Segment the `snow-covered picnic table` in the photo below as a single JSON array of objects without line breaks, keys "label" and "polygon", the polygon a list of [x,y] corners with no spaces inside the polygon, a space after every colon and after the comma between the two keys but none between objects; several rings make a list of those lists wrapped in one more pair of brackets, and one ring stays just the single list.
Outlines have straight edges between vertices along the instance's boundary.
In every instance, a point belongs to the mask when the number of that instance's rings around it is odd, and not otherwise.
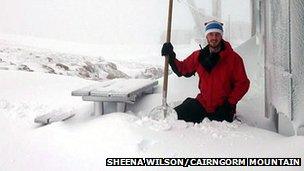
[{"label": "snow-covered picnic table", "polygon": [[115,79],[98,83],[76,90],[72,92],[72,96],[81,96],[84,101],[94,101],[94,114],[104,114],[104,102],[111,102],[117,104],[117,110],[125,112],[127,104],[134,104],[139,97],[145,94],[153,93],[154,87],[158,84],[158,80],[142,79]]}]

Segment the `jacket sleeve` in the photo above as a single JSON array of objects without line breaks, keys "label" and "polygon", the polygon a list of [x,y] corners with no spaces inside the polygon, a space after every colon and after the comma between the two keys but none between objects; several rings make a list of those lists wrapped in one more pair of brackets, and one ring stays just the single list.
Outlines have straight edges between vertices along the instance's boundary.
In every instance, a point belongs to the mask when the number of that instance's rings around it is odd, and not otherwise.
[{"label": "jacket sleeve", "polygon": [[237,103],[247,92],[248,91],[250,82],[247,76],[242,58],[238,55],[236,54],[237,55],[234,62],[232,81],[233,81],[232,86],[232,90],[228,97],[228,102],[231,104],[237,104]]},{"label": "jacket sleeve", "polygon": [[180,61],[177,59],[176,58],[169,60],[169,63],[172,69],[177,76],[182,77],[180,76],[190,77],[195,74],[198,63],[198,56],[197,52],[194,52],[184,60],[182,61]]}]

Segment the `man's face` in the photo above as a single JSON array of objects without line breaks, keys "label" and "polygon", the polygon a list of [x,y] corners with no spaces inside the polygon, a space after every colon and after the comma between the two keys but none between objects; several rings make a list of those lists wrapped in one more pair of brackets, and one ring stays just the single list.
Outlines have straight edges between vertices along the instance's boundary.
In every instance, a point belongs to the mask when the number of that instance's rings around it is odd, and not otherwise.
[{"label": "man's face", "polygon": [[220,33],[216,32],[211,32],[207,34],[206,38],[208,43],[210,47],[215,48],[217,48],[219,45],[222,39],[222,35]]}]

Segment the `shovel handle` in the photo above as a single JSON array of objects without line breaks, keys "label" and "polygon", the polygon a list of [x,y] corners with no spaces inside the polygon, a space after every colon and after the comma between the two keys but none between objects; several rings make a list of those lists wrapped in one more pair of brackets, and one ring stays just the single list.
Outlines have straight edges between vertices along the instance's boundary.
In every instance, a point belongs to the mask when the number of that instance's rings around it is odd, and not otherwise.
[{"label": "shovel handle", "polygon": [[171,33],[172,19],[173,4],[173,0],[169,0],[169,7],[168,14],[167,25],[167,29],[166,42],[170,42],[171,37]]},{"label": "shovel handle", "polygon": [[[167,55],[165,58],[164,75],[163,86],[163,90],[162,104],[166,109],[167,103],[167,95],[168,79],[168,61],[169,57]],[[168,14],[167,25],[167,29],[166,42],[170,42],[171,38],[171,34],[172,18],[173,4],[173,0],[169,0],[169,7]]]}]

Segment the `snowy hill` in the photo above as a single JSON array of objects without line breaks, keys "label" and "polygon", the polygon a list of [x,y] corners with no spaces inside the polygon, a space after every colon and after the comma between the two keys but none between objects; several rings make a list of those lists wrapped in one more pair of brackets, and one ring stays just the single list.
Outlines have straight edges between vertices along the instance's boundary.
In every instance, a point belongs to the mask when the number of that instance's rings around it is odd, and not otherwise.
[{"label": "snowy hill", "polygon": [[102,81],[103,80],[119,78],[149,78],[156,79],[162,76],[163,71],[160,66],[156,65],[139,63],[134,62],[130,63],[126,62],[122,63],[123,62],[111,62],[101,57],[77,55],[66,53],[55,52],[51,50],[29,47],[18,45],[6,44],[2,43],[0,46],[0,70],[18,70],[32,72],[40,72],[63,75],[80,77],[85,79],[96,80]]}]

